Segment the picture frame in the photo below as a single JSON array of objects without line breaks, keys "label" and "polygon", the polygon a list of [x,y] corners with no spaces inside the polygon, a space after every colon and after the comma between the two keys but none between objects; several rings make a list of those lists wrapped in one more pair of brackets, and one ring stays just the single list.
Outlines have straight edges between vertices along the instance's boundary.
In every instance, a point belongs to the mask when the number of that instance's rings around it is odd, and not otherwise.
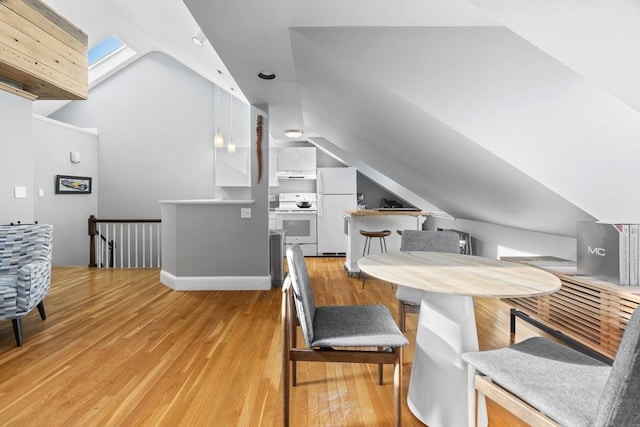
[{"label": "picture frame", "polygon": [[73,176],[65,175],[56,175],[55,180],[55,194],[91,194],[92,190],[92,178],[90,177]]}]

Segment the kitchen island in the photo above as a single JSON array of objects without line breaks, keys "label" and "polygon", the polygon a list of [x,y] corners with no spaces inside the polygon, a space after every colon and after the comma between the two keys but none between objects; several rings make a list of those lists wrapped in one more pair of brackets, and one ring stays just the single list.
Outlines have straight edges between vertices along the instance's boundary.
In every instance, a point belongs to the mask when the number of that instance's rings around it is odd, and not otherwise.
[{"label": "kitchen island", "polygon": [[[347,250],[345,264],[345,268],[350,276],[358,274],[360,270],[357,263],[363,252],[365,238],[360,234],[360,230],[376,231],[381,230],[389,230],[393,233],[386,238],[387,249],[390,251],[397,251],[400,247],[400,236],[395,230],[414,229],[421,229],[421,225],[424,220],[431,213],[418,210],[388,209],[383,210],[373,209],[375,210],[366,209],[364,210],[351,210],[345,212],[345,216],[347,240]],[[371,253],[380,252],[380,247],[377,241],[371,245]]]}]

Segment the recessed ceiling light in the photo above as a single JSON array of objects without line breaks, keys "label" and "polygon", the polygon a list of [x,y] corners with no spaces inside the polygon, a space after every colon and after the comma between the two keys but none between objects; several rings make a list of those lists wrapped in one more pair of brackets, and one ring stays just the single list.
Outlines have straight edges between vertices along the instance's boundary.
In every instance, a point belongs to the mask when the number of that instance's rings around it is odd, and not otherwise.
[{"label": "recessed ceiling light", "polygon": [[302,130],[294,129],[288,129],[290,130],[285,130],[284,133],[286,136],[293,139],[298,138],[301,136],[302,136],[303,132]]},{"label": "recessed ceiling light", "polygon": [[276,78],[276,76],[274,73],[270,72],[259,72],[258,75],[259,78],[265,80],[272,80]]},{"label": "recessed ceiling light", "polygon": [[206,40],[206,36],[204,34],[201,30],[198,30],[197,32],[192,38],[193,43],[200,47],[203,47]]}]

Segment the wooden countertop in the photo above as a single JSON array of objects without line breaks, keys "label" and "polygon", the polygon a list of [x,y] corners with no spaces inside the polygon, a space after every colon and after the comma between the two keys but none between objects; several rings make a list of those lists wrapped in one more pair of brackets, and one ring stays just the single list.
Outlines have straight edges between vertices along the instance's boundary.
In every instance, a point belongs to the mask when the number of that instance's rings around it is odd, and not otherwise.
[{"label": "wooden countertop", "polygon": [[367,210],[349,210],[345,212],[351,216],[391,216],[400,215],[417,217],[418,216],[427,216],[431,214],[430,212],[420,211],[393,210],[384,210],[384,211],[365,209]]}]

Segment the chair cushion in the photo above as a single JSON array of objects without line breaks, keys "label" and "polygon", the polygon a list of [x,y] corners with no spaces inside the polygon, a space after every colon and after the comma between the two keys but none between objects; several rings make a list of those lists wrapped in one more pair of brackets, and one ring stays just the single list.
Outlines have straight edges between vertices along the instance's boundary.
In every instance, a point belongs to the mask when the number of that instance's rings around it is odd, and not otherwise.
[{"label": "chair cushion", "polygon": [[405,303],[417,306],[420,306],[422,301],[423,291],[418,289],[402,286],[398,285],[396,293],[396,298],[401,301]]},{"label": "chair cushion", "polygon": [[595,425],[599,427],[604,426],[608,427],[619,426],[640,426],[640,411],[637,404],[640,400],[640,308],[636,308],[625,329],[623,337],[615,358],[611,372],[600,399]]},{"label": "chair cushion", "polygon": [[611,370],[610,366],[570,348],[537,336],[507,348],[489,351],[464,353],[462,359],[503,387],[559,423],[564,426],[591,426],[595,418],[599,400]]},{"label": "chair cushion", "polygon": [[316,308],[314,320],[314,339],[310,347],[396,347],[408,345],[408,341],[396,324],[388,308],[382,305],[354,305],[350,306],[321,306]]}]

